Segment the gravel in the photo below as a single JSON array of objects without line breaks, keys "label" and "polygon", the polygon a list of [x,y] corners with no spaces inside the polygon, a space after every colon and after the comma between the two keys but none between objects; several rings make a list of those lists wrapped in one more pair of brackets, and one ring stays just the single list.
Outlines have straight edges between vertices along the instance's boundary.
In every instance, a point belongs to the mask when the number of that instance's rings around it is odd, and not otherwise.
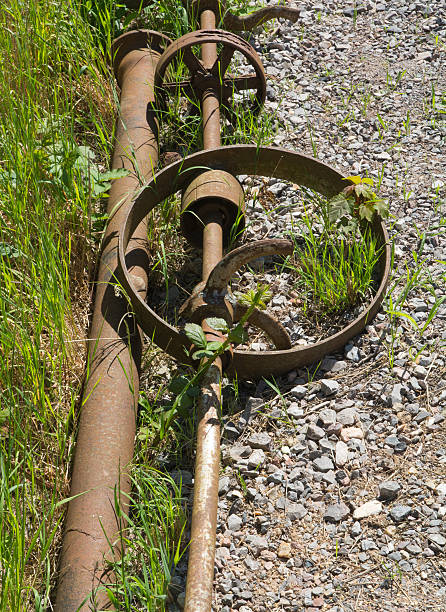
[{"label": "gravel", "polygon": [[384,501],[388,501],[393,500],[396,498],[402,487],[398,482],[394,481],[386,481],[379,484],[379,498]]},{"label": "gravel", "polygon": [[[380,196],[389,200],[392,219],[387,223],[395,254],[392,306],[388,300],[367,327],[338,353],[326,356],[321,362],[274,379],[277,394],[264,382],[238,382],[238,395],[225,389],[231,400],[223,411],[222,472],[220,479],[214,609],[220,612],[263,612],[267,610],[339,612],[406,609],[410,612],[446,610],[445,572],[446,532],[446,442],[444,428],[446,397],[444,341],[446,312],[444,272],[446,211],[446,94],[444,43],[446,39],[446,12],[443,2],[366,2],[353,4],[331,1],[299,3],[303,11],[297,23],[276,22],[274,33],[257,31],[253,40],[269,75],[266,111],[279,127],[273,144],[313,155],[348,174],[370,175],[381,182]],[[286,181],[243,176],[249,222],[245,241],[282,236],[302,215],[294,188]],[[274,275],[265,262],[259,262],[259,276],[247,270],[236,280],[243,288],[259,278],[273,286],[274,297],[267,309],[282,321],[294,343],[304,345],[326,336],[334,321],[328,318],[321,329],[307,323],[296,306],[300,295],[292,295],[293,278],[285,272]],[[187,550],[176,570],[176,576],[185,583]],[[252,339],[267,348],[265,338]]]},{"label": "gravel", "polygon": [[346,504],[342,503],[338,503],[338,504],[329,505],[324,514],[324,520],[328,522],[338,523],[342,521],[348,517],[350,513],[350,509]]},{"label": "gravel", "polygon": [[354,510],[353,514],[353,518],[356,520],[367,518],[381,513],[383,509],[382,503],[377,500],[372,500],[365,503],[359,507]]}]

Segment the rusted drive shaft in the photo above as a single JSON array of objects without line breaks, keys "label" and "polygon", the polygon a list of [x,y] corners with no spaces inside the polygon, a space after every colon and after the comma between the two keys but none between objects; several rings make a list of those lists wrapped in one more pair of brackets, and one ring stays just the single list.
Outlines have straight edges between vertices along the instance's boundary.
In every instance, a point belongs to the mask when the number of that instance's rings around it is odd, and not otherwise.
[{"label": "rusted drive shaft", "polygon": [[186,592],[184,612],[210,612],[212,605],[212,594],[217,520],[218,490],[220,459],[220,426],[221,380],[222,370],[221,359],[218,357],[203,376],[201,393],[198,402],[198,420],[194,486],[194,496]]},{"label": "rusted drive shaft", "polygon": [[[220,127],[220,105],[218,93],[211,88],[204,90],[202,102],[203,140],[203,145],[204,149],[209,149],[221,146]],[[202,46],[202,62],[206,68],[211,68],[217,59],[217,47],[216,43],[204,43]],[[202,12],[200,16],[200,25],[203,30],[213,30],[216,26],[216,16],[212,10],[207,9]]]},{"label": "rusted drive shaft", "polygon": [[[78,610],[110,609],[111,605],[102,585],[110,580],[106,562],[119,550],[118,525],[115,498],[126,509],[130,487],[128,468],[133,454],[142,342],[141,334],[133,318],[129,315],[126,300],[116,289],[117,241],[118,233],[132,200],[132,196],[143,180],[149,179],[158,163],[157,126],[148,104],[154,100],[153,79],[162,44],[170,41],[162,35],[145,31],[131,31],[114,42],[114,69],[121,89],[120,110],[112,168],[126,168],[130,174],[113,182],[108,203],[109,222],[105,233],[96,283],[95,300],[89,339],[87,378],[84,392],[72,474],[71,490],[60,562],[60,573],[55,606],[56,612],[74,612]],[[135,282],[143,297],[147,289],[147,229],[144,220],[136,230],[127,250],[127,257]]]},{"label": "rusted drive shaft", "polygon": [[[197,419],[198,423],[194,486],[194,496],[185,605],[184,612],[210,612],[212,605],[212,587],[213,583],[218,501],[218,486],[220,462],[220,426],[222,362],[219,356],[205,373],[201,382],[201,392],[198,402]],[[202,280],[206,282],[211,272],[223,256],[223,219],[216,206],[213,213],[211,207],[204,219],[202,265]],[[203,143],[205,149],[219,147],[221,143],[220,132],[220,109],[218,92],[210,88],[204,91],[202,101]],[[202,60],[205,67],[211,67],[217,59],[217,45],[213,43],[204,43],[202,49]],[[216,17],[212,10],[203,10],[200,16],[201,29],[215,29]],[[205,329],[206,325],[204,320],[202,324]]]}]

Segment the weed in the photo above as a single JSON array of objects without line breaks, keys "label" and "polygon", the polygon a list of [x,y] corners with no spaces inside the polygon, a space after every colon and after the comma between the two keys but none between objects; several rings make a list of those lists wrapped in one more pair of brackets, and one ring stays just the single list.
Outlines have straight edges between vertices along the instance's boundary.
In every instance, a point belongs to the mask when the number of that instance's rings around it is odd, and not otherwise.
[{"label": "weed", "polygon": [[384,580],[380,588],[387,588],[391,590],[391,596],[395,583],[396,582],[401,582],[402,578],[402,572],[397,562],[392,562],[392,565],[390,567],[383,562],[381,566],[384,576]]},{"label": "weed", "polygon": [[410,112],[411,111],[407,110],[406,119],[403,120],[403,124],[406,136],[410,136],[411,130]]},{"label": "weed", "polygon": [[[173,572],[185,549],[183,538],[186,521],[181,490],[181,481],[178,485],[170,476],[152,468],[140,466],[134,468],[132,475],[132,493],[126,503],[127,509],[121,506],[117,495],[115,502],[118,512],[118,519],[125,527],[121,530],[122,554],[120,560],[110,565],[117,577],[116,583],[108,585],[107,592],[116,609],[130,611],[141,606],[150,612],[164,608],[167,597],[167,590],[172,578]],[[138,566],[138,574],[133,570]]]},{"label": "weed", "polygon": [[307,121],[307,125],[310,139],[313,153],[313,155],[316,159],[318,157],[317,148],[317,146],[314,138],[313,127],[311,123],[312,122]]},{"label": "weed", "polygon": [[245,480],[239,470],[237,473],[237,478],[239,482],[242,489],[243,495],[246,499],[247,495],[247,485]]},{"label": "weed", "polygon": [[295,289],[304,292],[308,307],[313,314],[324,315],[355,306],[359,299],[366,299],[373,283],[373,274],[380,255],[380,250],[375,239],[367,231],[364,235],[359,233],[349,241],[325,234],[317,235],[311,226],[308,217],[303,218],[307,230],[303,235],[304,244],[301,245],[294,234],[296,254],[294,264],[288,264],[288,268],[294,271],[298,278]]},{"label": "weed", "polygon": [[[3,77],[0,84],[0,198],[2,205],[0,220],[0,335],[2,348],[0,355],[2,423],[0,427],[0,520],[0,546],[1,570],[0,609],[17,611],[50,607],[49,597],[57,574],[57,554],[64,497],[68,495],[67,466],[70,460],[78,397],[84,368],[84,328],[89,300],[89,280],[100,231],[105,221],[100,200],[116,174],[106,173],[112,140],[114,113],[108,66],[100,51],[115,34],[114,2],[89,3],[77,1],[59,4],[46,0],[9,0],[0,6],[0,61]],[[90,9],[99,17],[93,27],[94,16],[84,13]]]}]

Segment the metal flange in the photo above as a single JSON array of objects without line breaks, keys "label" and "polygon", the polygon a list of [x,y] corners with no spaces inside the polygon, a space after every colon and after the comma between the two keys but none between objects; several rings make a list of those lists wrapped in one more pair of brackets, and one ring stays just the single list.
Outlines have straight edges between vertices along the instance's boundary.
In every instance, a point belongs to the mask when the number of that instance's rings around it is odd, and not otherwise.
[{"label": "metal flange", "polygon": [[284,6],[270,6],[264,7],[245,16],[236,15],[230,12],[227,7],[227,3],[221,0],[183,0],[183,4],[188,6],[191,14],[198,16],[203,10],[211,10],[221,19],[221,27],[231,31],[249,31],[271,19],[283,18],[295,23],[300,15],[301,10]]},{"label": "metal flange", "polygon": [[[235,175],[240,174],[271,176],[313,189],[327,197],[332,197],[345,188],[344,176],[331,167],[311,157],[279,148],[259,147],[252,145],[238,145],[203,151],[190,156],[165,168],[137,195],[122,227],[119,239],[119,258],[120,280],[130,300],[141,327],[158,345],[180,361],[188,362],[184,349],[191,345],[184,333],[162,319],[144,302],[133,285],[125,255],[127,245],[135,229],[143,218],[156,206],[171,194],[183,188],[190,180],[189,175],[198,167],[221,168]],[[356,318],[340,331],[316,343],[283,350],[253,351],[235,350],[230,373],[236,373],[241,378],[257,378],[273,374],[280,374],[319,360],[325,355],[341,349],[350,339],[359,333],[378,311],[386,289],[390,270],[390,249],[387,231],[381,219],[376,216],[372,230],[382,248],[379,264],[379,287],[373,299]]]},{"label": "metal flange", "polygon": [[203,172],[193,179],[183,192],[182,201],[182,212],[180,220],[182,233],[193,246],[201,248],[203,241],[203,230],[206,214],[205,209],[211,207],[221,215],[223,231],[223,242],[226,247],[231,239],[231,230],[236,225],[237,235],[243,232],[245,227],[244,208],[244,194],[242,186],[234,176],[227,172],[220,170],[211,170]]}]

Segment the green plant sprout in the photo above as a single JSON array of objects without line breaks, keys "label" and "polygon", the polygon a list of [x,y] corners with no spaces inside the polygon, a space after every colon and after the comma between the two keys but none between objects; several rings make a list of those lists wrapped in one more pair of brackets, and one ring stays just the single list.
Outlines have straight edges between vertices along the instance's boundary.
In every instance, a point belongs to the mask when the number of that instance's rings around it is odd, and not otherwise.
[{"label": "green plant sprout", "polygon": [[343,179],[352,182],[343,191],[332,198],[329,202],[329,218],[332,223],[338,222],[345,227],[351,224],[352,219],[360,222],[363,220],[371,222],[375,214],[384,218],[388,217],[388,203],[378,197],[372,188],[374,183],[373,179],[367,177],[363,178],[359,176],[350,176]]},{"label": "green plant sprout", "polygon": [[169,384],[169,390],[177,396],[172,404],[167,406],[167,410],[162,413],[156,443],[165,438],[167,432],[174,419],[179,415],[187,416],[200,392],[199,381],[218,357],[222,355],[232,344],[240,344],[246,342],[247,336],[244,326],[255,309],[264,309],[268,300],[272,297],[267,285],[259,284],[256,289],[242,295],[236,295],[240,302],[247,306],[247,310],[236,325],[231,328],[224,319],[213,317],[207,318],[206,322],[213,330],[223,332],[227,337],[222,341],[208,341],[201,326],[194,323],[186,323],[185,328],[185,334],[191,342],[192,346],[188,353],[192,360],[199,361],[199,366],[194,375],[190,377],[185,375],[174,377]]}]

